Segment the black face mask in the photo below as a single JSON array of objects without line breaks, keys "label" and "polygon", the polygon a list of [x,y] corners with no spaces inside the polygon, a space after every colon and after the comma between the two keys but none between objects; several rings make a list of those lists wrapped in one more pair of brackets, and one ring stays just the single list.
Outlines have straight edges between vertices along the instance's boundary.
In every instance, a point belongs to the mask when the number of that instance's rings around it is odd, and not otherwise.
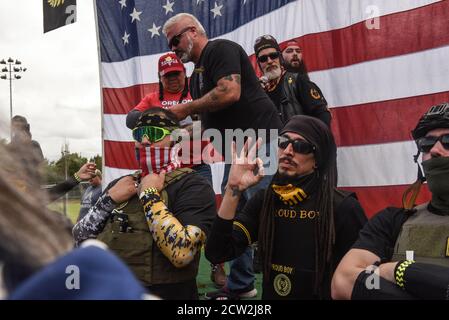
[{"label": "black face mask", "polygon": [[437,158],[432,158],[428,160],[422,162],[423,169],[427,180],[429,189],[432,194],[432,199],[431,203],[433,207],[440,211],[449,212],[449,157],[439,157]]}]

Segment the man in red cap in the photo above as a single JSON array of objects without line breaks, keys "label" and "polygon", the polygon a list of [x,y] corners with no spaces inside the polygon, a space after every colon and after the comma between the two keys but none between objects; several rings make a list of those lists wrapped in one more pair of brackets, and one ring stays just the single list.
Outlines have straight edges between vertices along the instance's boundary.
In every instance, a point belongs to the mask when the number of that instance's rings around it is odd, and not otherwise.
[{"label": "man in red cap", "polygon": [[296,40],[290,40],[290,41],[282,43],[280,46],[281,51],[284,62],[284,66],[287,71],[297,73],[304,76],[309,80],[307,69],[303,59],[303,55],[302,50],[299,44]]},{"label": "man in red cap", "polygon": [[[144,97],[137,106],[136,105],[127,116],[127,124],[128,128],[133,128],[138,118],[142,112],[151,107],[156,106],[162,107],[168,109],[177,104],[182,103],[186,103],[192,101],[188,88],[188,82],[185,68],[183,64],[174,53],[168,53],[161,56],[158,63],[159,91],[152,92]],[[180,122],[182,126],[193,124],[190,115]]]},{"label": "man in red cap", "polygon": [[[129,129],[133,129],[142,113],[149,108],[160,107],[166,109],[170,109],[176,105],[191,102],[192,98],[189,92],[188,81],[184,65],[174,52],[170,52],[161,56],[158,63],[159,91],[152,92],[144,97],[137,106],[134,107],[127,115],[126,124]],[[203,163],[201,158],[202,152],[192,155],[191,162],[196,164],[193,168],[197,173],[204,177],[212,184],[212,175],[210,167],[207,163]],[[180,121],[180,126],[189,131],[193,131],[193,121],[190,115]],[[208,145],[208,141],[201,141],[201,151]],[[194,150],[192,145],[191,150]]]}]

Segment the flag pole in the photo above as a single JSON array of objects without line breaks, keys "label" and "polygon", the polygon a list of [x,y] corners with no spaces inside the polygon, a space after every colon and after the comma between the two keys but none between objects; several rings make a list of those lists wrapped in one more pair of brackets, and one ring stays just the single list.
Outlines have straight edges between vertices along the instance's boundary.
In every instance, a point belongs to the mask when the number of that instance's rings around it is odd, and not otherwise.
[{"label": "flag pole", "polygon": [[102,186],[103,190],[108,183],[106,179],[105,160],[104,151],[104,109],[103,101],[102,86],[103,80],[102,82],[101,62],[100,41],[99,34],[97,8],[96,0],[92,0],[94,11],[95,26],[96,32],[97,44],[98,64],[99,76],[99,80],[101,111],[101,133],[102,155],[102,166],[101,170],[103,173]]}]

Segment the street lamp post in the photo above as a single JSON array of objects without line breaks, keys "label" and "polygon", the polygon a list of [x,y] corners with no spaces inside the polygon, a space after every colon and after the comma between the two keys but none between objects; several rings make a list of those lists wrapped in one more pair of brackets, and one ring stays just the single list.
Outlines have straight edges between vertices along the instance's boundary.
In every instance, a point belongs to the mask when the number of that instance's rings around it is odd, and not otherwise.
[{"label": "street lamp post", "polygon": [[[10,122],[11,120],[13,115],[12,98],[12,81],[21,79],[21,75],[19,73],[24,72],[28,69],[26,68],[22,68],[21,63],[22,62],[16,59],[15,61],[10,57],[6,62],[4,58],[0,62],[0,64],[4,65],[8,65],[1,69],[2,74],[0,77],[0,79],[7,80],[9,80],[10,88]],[[12,138],[12,127],[10,130],[11,140]]]}]

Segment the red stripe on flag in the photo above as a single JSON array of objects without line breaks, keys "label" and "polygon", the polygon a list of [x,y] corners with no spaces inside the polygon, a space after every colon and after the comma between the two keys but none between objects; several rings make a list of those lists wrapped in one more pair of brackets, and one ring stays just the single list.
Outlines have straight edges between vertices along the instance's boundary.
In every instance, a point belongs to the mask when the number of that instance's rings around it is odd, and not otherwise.
[{"label": "red stripe on flag", "polygon": [[104,114],[126,114],[138,104],[144,96],[152,92],[159,90],[159,83],[153,83],[149,84],[135,85],[130,87],[117,89],[111,88],[102,88],[103,98]]},{"label": "red stripe on flag", "polygon": [[449,100],[449,91],[440,93],[393,100],[376,102],[367,104],[335,108],[331,109],[333,118],[332,125],[332,129],[338,146],[351,146],[384,143],[411,140],[411,131],[415,126],[419,118],[427,111],[430,106]]},{"label": "red stripe on flag", "polygon": [[[393,186],[360,187],[349,187],[341,188],[350,191],[355,192],[367,216],[370,217],[387,207],[402,207],[402,195],[409,185],[397,185]],[[432,198],[426,184],[422,186],[420,193],[416,201],[416,204],[420,204],[428,201]]]},{"label": "red stripe on flag", "polygon": [[[139,168],[135,156],[135,147],[134,142],[117,142],[119,141],[104,140],[104,149],[105,165],[113,168],[137,170]],[[202,140],[201,145],[201,154],[207,163],[221,162],[223,159],[219,153],[213,149],[212,144]],[[199,164],[201,157],[196,157],[190,156],[190,163]],[[192,146],[190,146],[190,152],[196,152],[196,149]],[[181,151],[180,156],[181,160],[185,161]],[[161,153],[160,158],[160,162],[165,157]],[[154,154],[151,160],[154,164],[155,158]]]},{"label": "red stripe on flag", "polygon": [[121,142],[104,140],[104,152],[105,166],[122,169],[127,169],[136,170],[140,168],[135,157],[135,150],[133,142]]},{"label": "red stripe on flag", "polygon": [[406,11],[379,17],[380,29],[368,29],[365,21],[340,29],[311,34],[296,38],[304,50],[304,58],[309,71],[314,71],[335,68],[378,59],[412,53],[442,46],[449,44],[449,20],[446,15],[449,10],[449,1],[443,1]]}]

